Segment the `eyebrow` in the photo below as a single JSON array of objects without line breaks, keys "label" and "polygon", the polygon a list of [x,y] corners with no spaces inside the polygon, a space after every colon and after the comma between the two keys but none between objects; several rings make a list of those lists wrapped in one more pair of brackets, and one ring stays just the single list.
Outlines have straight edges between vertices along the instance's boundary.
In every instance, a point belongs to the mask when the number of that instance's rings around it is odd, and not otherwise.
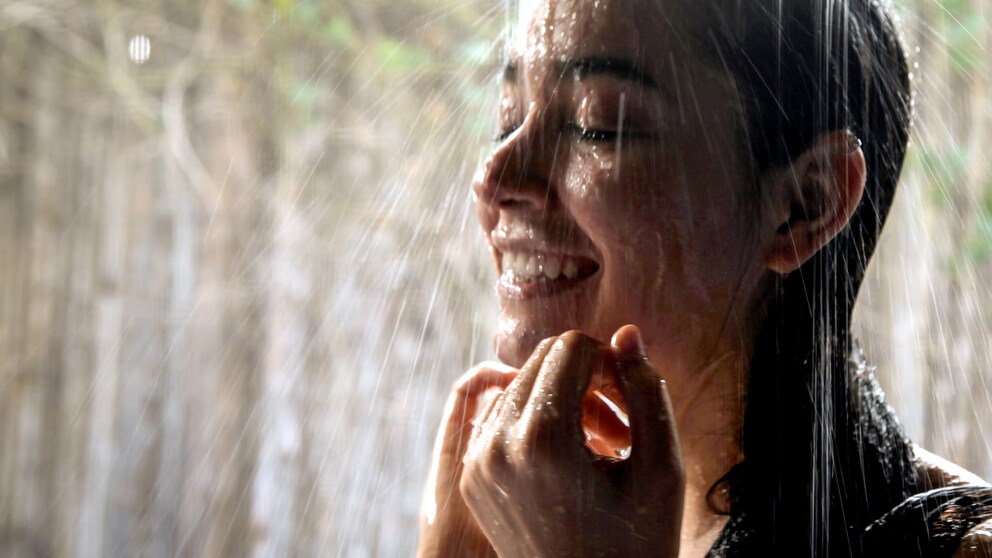
[{"label": "eyebrow", "polygon": [[[658,82],[649,74],[638,65],[625,59],[615,58],[592,57],[567,60],[562,66],[561,75],[572,74],[579,79],[583,79],[591,75],[606,75],[655,89],[659,89]],[[503,81],[516,84],[518,80],[519,66],[517,60],[512,60],[503,69]]]},{"label": "eyebrow", "polygon": [[567,61],[563,68],[562,74],[573,73],[579,80],[591,75],[606,75],[648,87],[658,89],[658,82],[638,65],[628,60],[616,58],[580,58]]}]

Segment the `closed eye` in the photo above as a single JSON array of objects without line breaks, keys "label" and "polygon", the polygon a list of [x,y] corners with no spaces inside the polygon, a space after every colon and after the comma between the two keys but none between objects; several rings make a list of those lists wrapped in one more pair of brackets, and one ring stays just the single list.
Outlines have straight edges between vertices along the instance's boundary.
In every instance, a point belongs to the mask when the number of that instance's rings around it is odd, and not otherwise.
[{"label": "closed eye", "polygon": [[618,137],[625,140],[630,139],[644,139],[646,140],[657,139],[658,133],[652,131],[614,130],[590,128],[583,127],[576,123],[570,123],[567,131],[581,141],[593,143],[599,143],[616,142]]},{"label": "closed eye", "polygon": [[511,136],[518,128],[519,130],[519,125],[513,125],[508,127],[500,129],[496,134],[492,140],[496,143],[501,143]]},{"label": "closed eye", "polygon": [[572,124],[568,127],[571,133],[582,141],[589,142],[614,142],[619,135],[618,131],[598,129],[582,127],[576,124]]}]

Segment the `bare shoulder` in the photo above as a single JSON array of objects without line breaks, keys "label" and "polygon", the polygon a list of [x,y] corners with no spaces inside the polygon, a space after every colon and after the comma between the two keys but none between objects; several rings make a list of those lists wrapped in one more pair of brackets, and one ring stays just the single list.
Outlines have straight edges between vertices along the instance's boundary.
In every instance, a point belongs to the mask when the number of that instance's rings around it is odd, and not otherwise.
[{"label": "bare shoulder", "polygon": [[919,472],[929,485],[924,488],[931,489],[968,485],[979,485],[988,486],[989,483],[977,475],[961,467],[914,444],[913,448]]},{"label": "bare shoulder", "polygon": [[973,528],[962,538],[958,549],[953,556],[953,558],[987,558],[992,557],[992,519]]},{"label": "bare shoulder", "polygon": [[[913,448],[918,467],[922,478],[926,479],[927,484],[926,489],[932,489],[968,485],[981,485],[988,486],[989,483],[977,475],[961,467],[914,444]],[[972,528],[963,538],[953,558],[992,558],[992,518]]]}]

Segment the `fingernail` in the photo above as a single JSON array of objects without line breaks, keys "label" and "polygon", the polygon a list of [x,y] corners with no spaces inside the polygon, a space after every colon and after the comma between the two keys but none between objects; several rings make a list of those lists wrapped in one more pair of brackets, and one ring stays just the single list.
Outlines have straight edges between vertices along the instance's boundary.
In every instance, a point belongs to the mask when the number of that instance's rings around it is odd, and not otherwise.
[{"label": "fingernail", "polygon": [[629,355],[643,358],[647,357],[645,346],[639,329],[633,325],[627,325],[620,328],[615,334],[613,338],[612,343],[618,350]]}]

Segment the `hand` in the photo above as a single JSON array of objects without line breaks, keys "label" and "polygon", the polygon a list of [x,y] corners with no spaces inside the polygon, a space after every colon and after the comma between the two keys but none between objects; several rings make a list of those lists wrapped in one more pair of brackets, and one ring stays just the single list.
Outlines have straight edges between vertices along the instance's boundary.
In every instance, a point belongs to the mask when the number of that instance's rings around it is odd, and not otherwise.
[{"label": "hand", "polygon": [[440,428],[435,443],[431,470],[425,493],[417,556],[421,558],[474,557],[497,556],[463,500],[458,488],[463,468],[462,460],[473,426],[473,419],[504,390],[517,375],[516,370],[498,363],[482,363],[464,374],[453,386],[445,407]]},{"label": "hand", "polygon": [[[480,425],[472,432],[461,481],[461,492],[481,528],[500,557],[587,556],[658,556],[675,558],[678,554],[684,487],[684,477],[671,406],[664,385],[647,360],[637,328],[626,326],[616,333],[611,347],[574,331],[542,343],[511,384],[486,411]],[[583,409],[592,378],[615,377],[629,417],[630,456],[622,460],[604,458],[591,452],[583,428]]]}]

